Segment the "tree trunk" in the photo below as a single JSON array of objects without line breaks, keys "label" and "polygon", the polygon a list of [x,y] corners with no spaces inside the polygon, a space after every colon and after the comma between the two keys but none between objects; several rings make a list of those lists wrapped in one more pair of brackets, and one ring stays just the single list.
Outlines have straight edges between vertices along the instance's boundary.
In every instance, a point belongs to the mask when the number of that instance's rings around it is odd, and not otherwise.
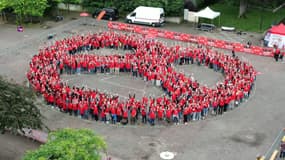
[{"label": "tree trunk", "polygon": [[245,14],[247,10],[248,2],[247,0],[240,0],[239,15],[238,17],[241,18],[241,17],[245,17]]},{"label": "tree trunk", "polygon": [[4,21],[8,21],[8,17],[7,19],[5,11],[1,11],[1,15],[3,23]]},{"label": "tree trunk", "polygon": [[68,13],[70,13],[70,4],[68,2]]}]

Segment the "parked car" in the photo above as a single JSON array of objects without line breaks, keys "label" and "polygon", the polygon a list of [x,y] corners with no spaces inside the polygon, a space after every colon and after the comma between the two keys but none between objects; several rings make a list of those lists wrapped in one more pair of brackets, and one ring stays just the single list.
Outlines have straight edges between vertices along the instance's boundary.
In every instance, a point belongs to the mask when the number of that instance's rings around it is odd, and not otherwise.
[{"label": "parked car", "polygon": [[164,24],[165,20],[165,15],[164,10],[163,8],[149,7],[143,6],[139,6],[132,12],[126,16],[126,22],[128,23],[132,23],[141,24],[150,25],[154,27],[158,26],[162,26]]},{"label": "parked car", "polygon": [[119,19],[119,12],[117,8],[102,8],[104,9],[100,9],[96,11],[92,14],[92,17],[95,18],[103,11],[105,11],[105,13],[102,18],[103,19],[112,21],[115,20]]}]

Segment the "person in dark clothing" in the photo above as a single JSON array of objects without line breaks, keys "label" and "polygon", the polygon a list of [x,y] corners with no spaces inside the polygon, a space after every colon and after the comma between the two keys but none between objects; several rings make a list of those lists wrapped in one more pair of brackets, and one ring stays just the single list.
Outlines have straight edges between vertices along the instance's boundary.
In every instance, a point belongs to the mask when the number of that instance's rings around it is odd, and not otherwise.
[{"label": "person in dark clothing", "polygon": [[276,46],[278,45],[274,45],[274,58],[277,63],[279,58],[280,53],[280,49]]}]

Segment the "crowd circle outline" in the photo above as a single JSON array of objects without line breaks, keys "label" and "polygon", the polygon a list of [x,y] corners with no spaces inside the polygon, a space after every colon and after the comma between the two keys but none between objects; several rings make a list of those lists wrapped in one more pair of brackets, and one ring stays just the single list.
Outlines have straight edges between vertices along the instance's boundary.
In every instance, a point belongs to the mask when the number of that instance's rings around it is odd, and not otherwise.
[{"label": "crowd circle outline", "polygon": [[[204,119],[210,114],[217,115],[234,108],[247,99],[251,93],[256,77],[256,71],[250,63],[241,61],[237,56],[225,54],[213,50],[209,47],[205,46],[187,47],[182,47],[178,45],[172,46],[166,46],[162,42],[152,39],[146,38],[140,35],[132,34],[118,33],[110,31],[95,33],[83,35],[78,35],[58,40],[52,45],[39,49],[39,53],[34,55],[29,65],[29,70],[27,73],[27,77],[33,89],[42,95],[48,104],[58,107],[61,111],[87,119],[91,118],[97,121],[109,122],[114,124],[119,122],[123,124],[148,123],[155,126],[156,122],[165,121],[169,123],[178,124],[183,121],[184,123]],[[101,92],[96,89],[80,88],[74,86],[70,86],[59,78],[63,72],[70,74],[82,73],[93,74],[110,72],[114,73],[129,72],[134,76],[142,79],[162,88],[166,95],[157,97],[148,97],[144,96],[141,100],[136,99],[134,95],[129,95],[129,99],[125,101],[121,101],[117,95],[111,95]],[[194,79],[176,71],[173,66],[183,64],[194,64],[206,66],[215,71],[223,74],[224,78],[223,83],[219,83],[213,88],[202,85]],[[99,49],[101,48],[124,49],[127,53],[124,55],[111,55],[79,54],[81,53]]]}]

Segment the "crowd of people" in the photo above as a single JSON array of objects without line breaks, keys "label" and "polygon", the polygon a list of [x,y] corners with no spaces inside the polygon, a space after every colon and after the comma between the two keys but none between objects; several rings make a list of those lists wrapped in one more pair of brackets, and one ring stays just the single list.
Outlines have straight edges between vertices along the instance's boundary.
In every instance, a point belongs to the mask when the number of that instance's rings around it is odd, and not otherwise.
[{"label": "crowd of people", "polygon": [[[174,46],[166,46],[161,42],[151,39],[147,39],[139,35],[110,32],[101,32],[99,33],[89,34],[82,36],[80,35],[56,41],[53,45],[40,49],[38,54],[33,56],[27,76],[32,87],[43,96],[47,103],[57,107],[63,112],[86,119],[92,119],[114,124],[119,123],[125,124],[129,123],[134,124],[139,123],[155,125],[157,122],[164,121],[177,124],[204,119],[210,114],[217,115],[232,109],[249,97],[255,81],[256,73],[252,65],[247,62],[243,62],[236,56],[227,55],[203,46],[188,47]],[[60,79],[60,74],[65,73],[72,74],[79,73],[94,74],[108,72],[118,73],[123,72],[129,72],[134,76],[150,82],[154,85],[160,86],[166,94],[164,96],[154,97],[150,97],[144,96],[140,99],[136,99],[135,95],[130,95],[126,101],[121,100],[118,96],[112,95],[93,89],[72,87]],[[209,88],[198,83],[195,79],[184,74],[176,71],[173,65],[194,64],[206,66],[215,71],[220,72],[224,75],[224,79],[222,83],[218,83],[214,88]],[[95,51],[101,48],[123,49],[127,51],[125,55],[107,55],[83,54],[92,50]]]}]

